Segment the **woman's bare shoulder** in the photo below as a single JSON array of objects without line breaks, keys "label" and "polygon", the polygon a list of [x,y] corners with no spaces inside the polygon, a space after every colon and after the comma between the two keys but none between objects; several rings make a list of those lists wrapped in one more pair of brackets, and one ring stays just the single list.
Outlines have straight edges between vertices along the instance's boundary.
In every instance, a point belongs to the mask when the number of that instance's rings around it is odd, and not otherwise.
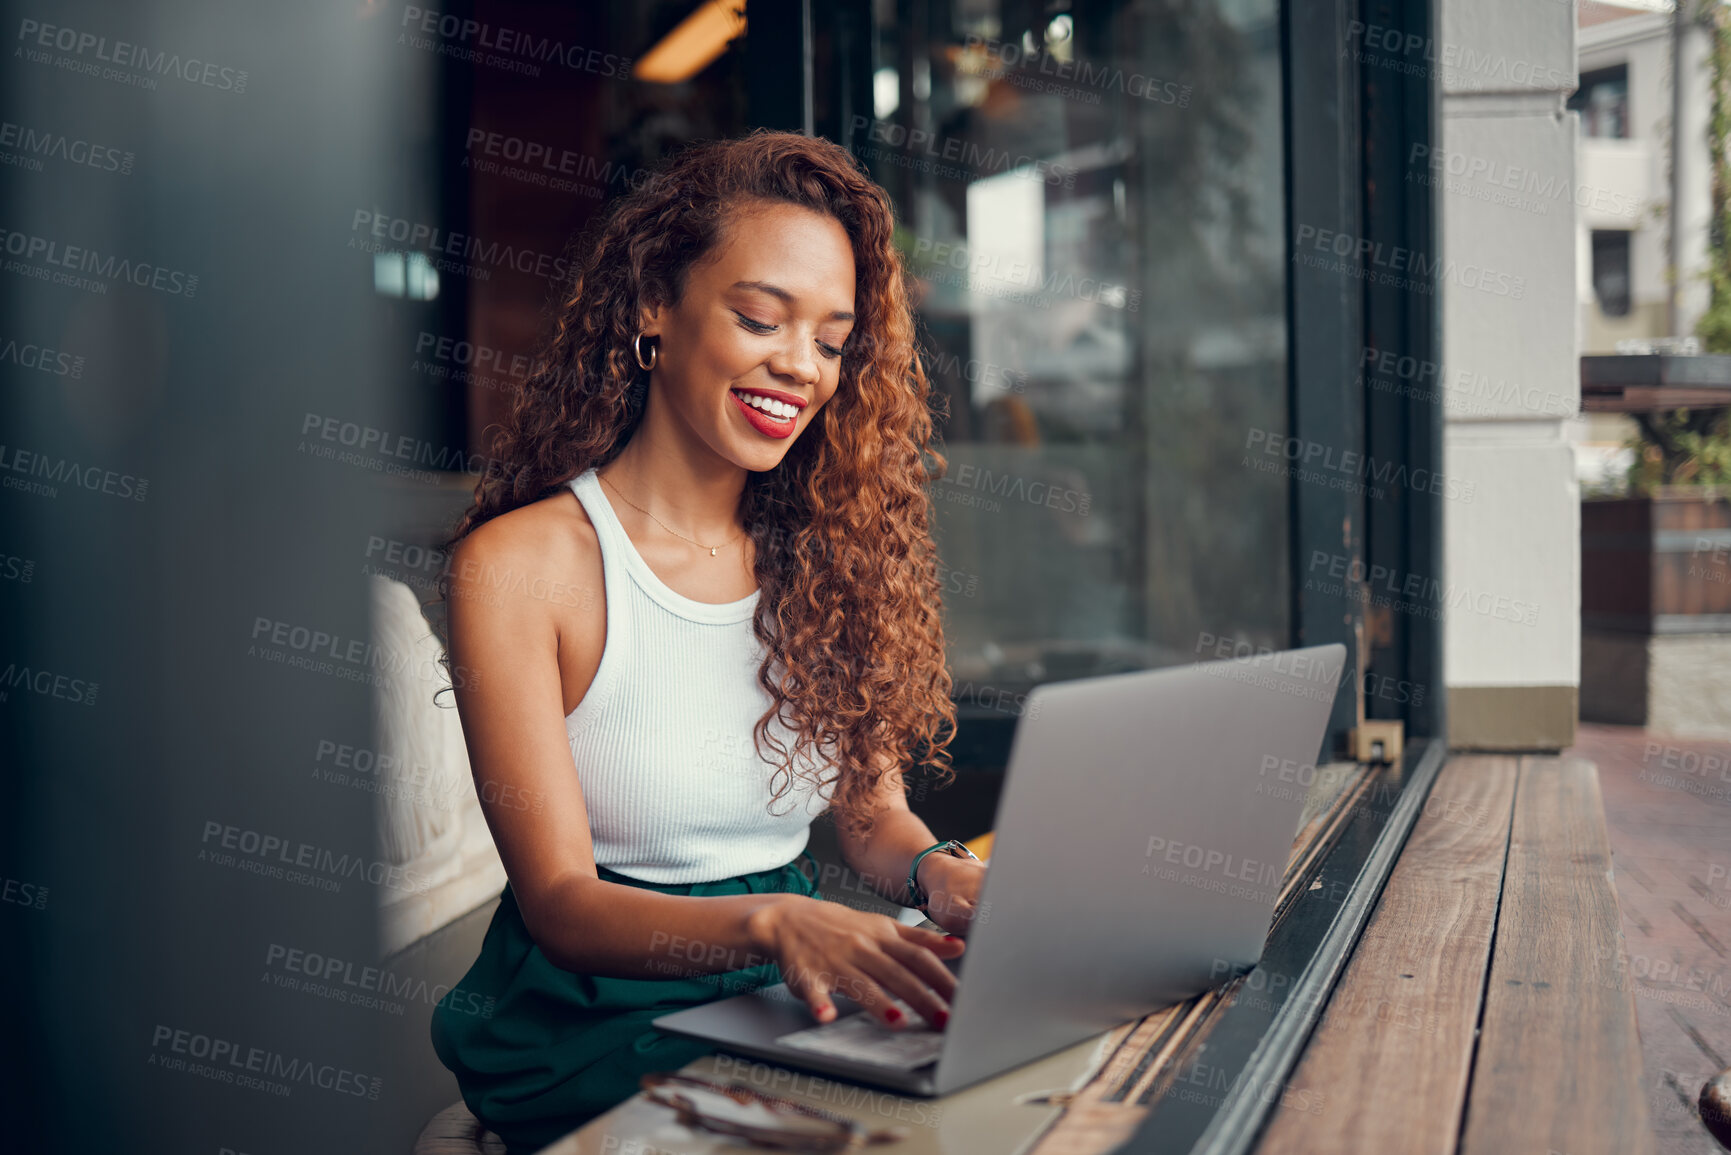
[{"label": "woman's bare shoulder", "polygon": [[453,591],[467,587],[478,593],[527,592],[533,599],[561,604],[576,604],[567,597],[548,594],[549,584],[556,584],[561,591],[580,590],[593,584],[598,590],[602,576],[601,555],[597,534],[584,508],[569,489],[493,517],[467,535],[457,546],[451,559],[451,580]]}]

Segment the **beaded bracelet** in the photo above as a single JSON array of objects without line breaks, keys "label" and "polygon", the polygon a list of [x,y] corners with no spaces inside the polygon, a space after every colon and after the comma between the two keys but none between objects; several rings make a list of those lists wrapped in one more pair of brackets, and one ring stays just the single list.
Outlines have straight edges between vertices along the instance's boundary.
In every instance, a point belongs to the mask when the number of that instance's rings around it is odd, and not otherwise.
[{"label": "beaded bracelet", "polygon": [[908,874],[907,883],[907,900],[904,905],[917,908],[924,908],[929,901],[929,897],[919,885],[916,878],[918,868],[922,860],[928,855],[937,851],[943,851],[955,857],[964,857],[979,861],[978,857],[960,841],[952,839],[934,845],[923,850],[914,858]]}]

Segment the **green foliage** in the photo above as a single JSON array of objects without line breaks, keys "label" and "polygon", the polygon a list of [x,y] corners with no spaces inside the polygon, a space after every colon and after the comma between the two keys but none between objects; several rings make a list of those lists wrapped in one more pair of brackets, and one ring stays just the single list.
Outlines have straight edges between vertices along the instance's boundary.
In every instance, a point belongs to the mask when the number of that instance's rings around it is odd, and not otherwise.
[{"label": "green foliage", "polygon": [[1636,454],[1627,476],[1630,494],[1650,495],[1660,486],[1706,486],[1731,487],[1731,407],[1694,410],[1683,409],[1661,414],[1636,414],[1643,433],[1627,444]]},{"label": "green foliage", "polygon": [[[1710,289],[1709,307],[1695,326],[1705,353],[1731,354],[1731,154],[1731,17],[1721,0],[1688,0],[1687,18],[1708,33],[1708,67],[1710,75],[1709,155],[1712,163],[1711,197],[1706,278]],[[1636,455],[1626,475],[1630,493],[1651,494],[1658,486],[1731,486],[1731,409],[1717,408],[1634,415],[1642,432],[1627,445]]]},{"label": "green foliage", "polygon": [[1712,160],[1711,213],[1709,225],[1707,278],[1710,289],[1709,307],[1695,326],[1707,353],[1731,353],[1731,162],[1726,145],[1731,138],[1731,21],[1719,0],[1697,0],[1689,17],[1709,34],[1708,66],[1711,78],[1711,95],[1708,131],[1709,156]]}]

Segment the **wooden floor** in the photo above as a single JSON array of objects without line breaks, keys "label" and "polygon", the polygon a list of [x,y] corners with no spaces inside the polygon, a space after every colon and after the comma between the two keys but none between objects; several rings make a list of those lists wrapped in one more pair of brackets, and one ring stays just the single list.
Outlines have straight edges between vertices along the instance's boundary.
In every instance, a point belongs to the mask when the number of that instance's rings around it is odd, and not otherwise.
[{"label": "wooden floor", "polygon": [[1573,752],[1598,764],[1644,1060],[1644,1088],[1658,1155],[1718,1155],[1720,1148],[1705,1134],[1696,1115],[1695,1100],[1703,1081],[1731,1064],[1731,877],[1731,742],[1677,740],[1633,728],[1582,724]]}]

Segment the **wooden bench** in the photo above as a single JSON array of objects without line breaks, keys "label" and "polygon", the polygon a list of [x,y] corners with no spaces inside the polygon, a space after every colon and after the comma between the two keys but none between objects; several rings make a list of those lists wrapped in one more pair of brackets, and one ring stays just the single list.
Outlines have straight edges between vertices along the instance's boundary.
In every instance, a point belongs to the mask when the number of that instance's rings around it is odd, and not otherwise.
[{"label": "wooden bench", "polygon": [[1640,1153],[1651,1149],[1632,992],[1628,980],[1596,768],[1580,759],[1458,756],[1446,766],[1290,1084],[1326,1095],[1330,1107],[1317,1115],[1276,1110],[1257,1150],[1264,1155],[1298,1152],[1497,1152]]},{"label": "wooden bench", "polygon": [[[1368,921],[1293,1071],[1273,1093],[1268,1117],[1250,1149],[1262,1155],[1308,1152],[1641,1154],[1652,1146],[1640,1081],[1642,1066],[1596,770],[1590,762],[1565,758],[1462,756],[1443,765]],[[1156,1150],[1136,1129],[1165,1096],[1188,1092],[1182,1076],[1227,1008],[1254,989],[1255,973],[1012,1073],[932,1102],[876,1094],[865,1111],[830,1094],[791,1094],[881,1125],[887,1101],[942,1120],[942,1126],[914,1127],[897,1151],[1022,1150],[1031,1155],[1103,1155],[1118,1148]],[[1324,767],[1291,856],[1276,925],[1356,808],[1376,805],[1377,773],[1363,766]],[[618,1149],[621,1142],[649,1142],[662,1152],[710,1151],[705,1137],[668,1130],[666,1112],[637,1097],[554,1146],[561,1155]],[[707,1057],[692,1071],[728,1076],[739,1062]]]}]

